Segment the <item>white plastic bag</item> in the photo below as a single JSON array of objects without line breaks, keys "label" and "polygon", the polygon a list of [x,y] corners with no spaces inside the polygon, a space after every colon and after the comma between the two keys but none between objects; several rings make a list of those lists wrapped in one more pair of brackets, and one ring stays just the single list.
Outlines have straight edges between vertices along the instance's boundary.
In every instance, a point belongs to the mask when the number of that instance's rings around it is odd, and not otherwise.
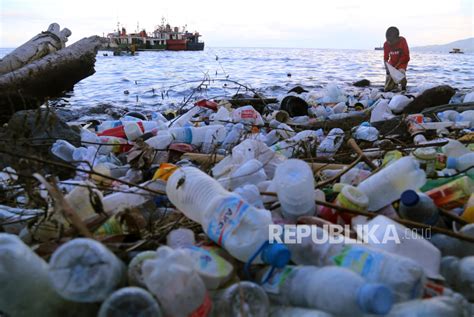
[{"label": "white plastic bag", "polygon": [[404,74],[391,65],[387,62],[385,62],[385,63],[390,75],[395,83],[399,83],[405,78],[405,74]]}]

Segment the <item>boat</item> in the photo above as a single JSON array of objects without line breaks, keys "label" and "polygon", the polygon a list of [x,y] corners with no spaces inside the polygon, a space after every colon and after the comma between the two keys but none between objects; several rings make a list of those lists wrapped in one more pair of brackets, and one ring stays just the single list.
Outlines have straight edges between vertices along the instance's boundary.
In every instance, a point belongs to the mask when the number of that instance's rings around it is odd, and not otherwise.
[{"label": "boat", "polygon": [[464,54],[464,53],[461,49],[457,48],[453,48],[452,51],[451,51],[448,53],[455,54]]},{"label": "boat", "polygon": [[381,47],[375,47],[374,50],[384,50],[383,46],[379,46]]},{"label": "boat", "polygon": [[199,41],[200,34],[197,32],[192,33],[187,31],[185,26],[181,28],[175,27],[172,28],[170,24],[166,24],[163,18],[161,25],[157,26],[153,32],[149,33],[144,29],[134,33],[127,33],[126,29],[118,23],[117,28],[113,33],[109,33],[105,39],[105,43],[102,49],[117,51],[133,51],[160,51],[164,50],[177,51],[182,51],[186,50],[191,51],[195,51],[204,50],[204,42]]}]

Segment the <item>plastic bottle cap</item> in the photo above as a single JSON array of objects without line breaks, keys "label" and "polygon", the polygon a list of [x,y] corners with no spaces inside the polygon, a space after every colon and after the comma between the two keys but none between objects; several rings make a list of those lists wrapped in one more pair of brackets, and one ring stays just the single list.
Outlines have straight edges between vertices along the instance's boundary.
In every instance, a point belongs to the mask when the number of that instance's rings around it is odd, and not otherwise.
[{"label": "plastic bottle cap", "polygon": [[401,201],[404,205],[409,206],[413,206],[417,204],[419,200],[419,195],[413,190],[407,190],[403,192],[401,196]]},{"label": "plastic bottle cap", "polygon": [[283,244],[276,243],[274,244],[268,244],[262,251],[261,258],[263,261],[265,263],[278,268],[281,268],[288,264],[291,258],[291,254],[288,248]]},{"label": "plastic bottle cap", "polygon": [[453,157],[448,157],[446,163],[446,167],[449,169],[456,169],[457,162],[458,162],[457,158]]},{"label": "plastic bottle cap", "polygon": [[365,284],[359,289],[358,296],[358,304],[362,311],[366,313],[373,314],[378,314],[382,315],[386,314],[391,310],[393,303],[393,297],[392,292],[389,288],[384,285],[380,284]]}]

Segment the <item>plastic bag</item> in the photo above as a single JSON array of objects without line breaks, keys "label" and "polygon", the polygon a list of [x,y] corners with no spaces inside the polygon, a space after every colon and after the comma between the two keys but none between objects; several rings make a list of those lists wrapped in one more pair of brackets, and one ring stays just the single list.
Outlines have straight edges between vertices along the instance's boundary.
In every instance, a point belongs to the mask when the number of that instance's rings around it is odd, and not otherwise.
[{"label": "plastic bag", "polygon": [[405,78],[405,74],[404,74],[391,65],[387,62],[385,62],[385,63],[390,75],[394,82],[398,84],[399,83]]}]

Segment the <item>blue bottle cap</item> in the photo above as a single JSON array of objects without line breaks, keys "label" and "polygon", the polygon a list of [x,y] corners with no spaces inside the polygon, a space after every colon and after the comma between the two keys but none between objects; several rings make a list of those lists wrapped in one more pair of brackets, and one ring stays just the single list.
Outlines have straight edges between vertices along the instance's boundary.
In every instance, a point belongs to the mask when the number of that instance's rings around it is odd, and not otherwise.
[{"label": "blue bottle cap", "polygon": [[401,196],[401,203],[407,206],[413,206],[417,204],[419,200],[419,195],[413,190],[407,190],[403,192]]},{"label": "blue bottle cap", "polygon": [[370,127],[371,126],[369,122],[363,122],[362,121],[361,126]]},{"label": "blue bottle cap", "polygon": [[273,244],[269,244],[262,250],[261,257],[264,263],[265,263],[278,268],[282,268],[288,264],[291,258],[291,254],[289,250],[286,245],[278,243]]},{"label": "blue bottle cap", "polygon": [[373,314],[384,315],[388,313],[391,309],[393,304],[393,297],[392,292],[389,288],[384,285],[380,284],[365,284],[359,289],[357,301],[359,306],[364,313]]},{"label": "blue bottle cap", "polygon": [[456,169],[456,164],[457,166],[458,159],[454,157],[448,157],[446,163],[446,167],[449,169]]}]

